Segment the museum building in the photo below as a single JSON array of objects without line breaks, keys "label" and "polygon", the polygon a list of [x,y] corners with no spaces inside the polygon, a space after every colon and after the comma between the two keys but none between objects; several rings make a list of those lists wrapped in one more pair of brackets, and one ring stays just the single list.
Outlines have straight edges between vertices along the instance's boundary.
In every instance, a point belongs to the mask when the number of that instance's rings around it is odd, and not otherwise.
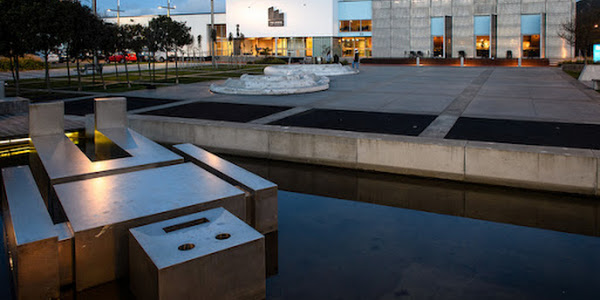
[{"label": "museum building", "polygon": [[[328,53],[351,57],[356,48],[362,57],[394,58],[416,56],[445,58],[462,56],[473,58],[545,58],[556,61],[574,57],[573,47],[559,36],[563,23],[575,20],[575,0],[380,0],[364,1],[340,0],[226,0],[226,12],[215,13],[215,28],[217,32],[216,54],[222,56],[233,54],[246,55],[267,55],[305,57],[315,56],[326,57]],[[191,27],[195,40],[193,46],[188,47],[188,51],[207,52],[210,27],[210,13],[171,15],[176,21],[184,21]],[[153,16],[122,17],[121,23],[147,23]],[[199,34],[204,36],[199,45],[197,40]]]}]

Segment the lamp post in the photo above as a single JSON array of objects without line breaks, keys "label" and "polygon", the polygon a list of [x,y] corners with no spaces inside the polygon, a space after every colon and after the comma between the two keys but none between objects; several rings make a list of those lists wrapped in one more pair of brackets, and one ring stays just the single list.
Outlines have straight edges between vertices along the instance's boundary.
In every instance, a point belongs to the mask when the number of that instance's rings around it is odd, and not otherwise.
[{"label": "lamp post", "polygon": [[170,17],[170,10],[172,9],[176,9],[176,6],[172,6],[171,8],[170,1],[171,0],[168,0],[168,2],[167,6],[158,6],[159,9],[167,9],[167,16]]},{"label": "lamp post", "polygon": [[213,40],[214,24],[214,0],[211,0],[211,44],[210,51],[211,57],[211,61],[213,69],[215,68],[216,64],[214,54],[214,46],[215,40]]},{"label": "lamp post", "polygon": [[107,12],[116,12],[117,14],[117,24],[119,27],[120,23],[120,12],[124,12],[124,10],[120,10],[120,0],[117,0],[117,9],[107,9]]}]

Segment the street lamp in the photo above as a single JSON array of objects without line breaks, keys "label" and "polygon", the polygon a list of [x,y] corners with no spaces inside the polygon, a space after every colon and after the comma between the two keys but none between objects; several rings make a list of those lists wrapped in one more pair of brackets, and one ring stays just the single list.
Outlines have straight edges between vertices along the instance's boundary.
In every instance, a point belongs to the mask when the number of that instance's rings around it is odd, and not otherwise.
[{"label": "street lamp", "polygon": [[124,12],[124,10],[120,10],[120,0],[117,0],[117,9],[107,9],[107,12],[116,12],[117,14],[117,25],[120,25],[120,12]]},{"label": "street lamp", "polygon": [[170,17],[170,10],[172,9],[176,9],[176,6],[172,6],[171,8],[170,1],[171,0],[168,0],[168,2],[167,6],[158,6],[159,9],[167,9],[167,16]]},{"label": "street lamp", "polygon": [[212,38],[214,30],[214,0],[211,0],[211,38],[210,36],[211,44],[210,50],[211,58],[211,62],[213,69],[216,67],[216,63],[214,55],[214,44],[215,42]]}]

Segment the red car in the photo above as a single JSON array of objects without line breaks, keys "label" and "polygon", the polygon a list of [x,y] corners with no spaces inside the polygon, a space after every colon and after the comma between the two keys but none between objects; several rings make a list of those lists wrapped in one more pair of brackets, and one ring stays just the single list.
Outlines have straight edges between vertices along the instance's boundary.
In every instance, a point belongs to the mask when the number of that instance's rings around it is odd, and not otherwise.
[{"label": "red car", "polygon": [[109,55],[108,61],[111,62],[116,62],[123,63],[126,61],[125,60],[129,62],[133,62],[137,61],[137,58],[135,53],[127,53],[126,55],[122,54],[117,54],[110,56]]}]

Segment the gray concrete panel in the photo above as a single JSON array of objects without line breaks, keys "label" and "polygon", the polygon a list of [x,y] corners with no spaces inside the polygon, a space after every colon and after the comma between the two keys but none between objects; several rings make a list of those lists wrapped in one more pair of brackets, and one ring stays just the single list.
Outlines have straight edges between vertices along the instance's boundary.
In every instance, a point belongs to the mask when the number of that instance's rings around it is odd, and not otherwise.
[{"label": "gray concrete panel", "polygon": [[97,178],[55,185],[54,188],[74,232],[76,290],[81,290],[120,278],[127,274],[127,229],[216,207],[224,207],[240,218],[245,219],[246,211],[244,193],[240,190],[193,164],[183,164]]},{"label": "gray concrete panel", "polygon": [[129,237],[130,251],[130,286],[135,295],[141,299],[265,299],[265,248],[263,236],[221,207],[199,213],[131,229]]},{"label": "gray concrete panel", "polygon": [[42,103],[30,104],[29,109],[29,137],[59,134],[64,134],[64,104],[61,100],[56,102]]}]

